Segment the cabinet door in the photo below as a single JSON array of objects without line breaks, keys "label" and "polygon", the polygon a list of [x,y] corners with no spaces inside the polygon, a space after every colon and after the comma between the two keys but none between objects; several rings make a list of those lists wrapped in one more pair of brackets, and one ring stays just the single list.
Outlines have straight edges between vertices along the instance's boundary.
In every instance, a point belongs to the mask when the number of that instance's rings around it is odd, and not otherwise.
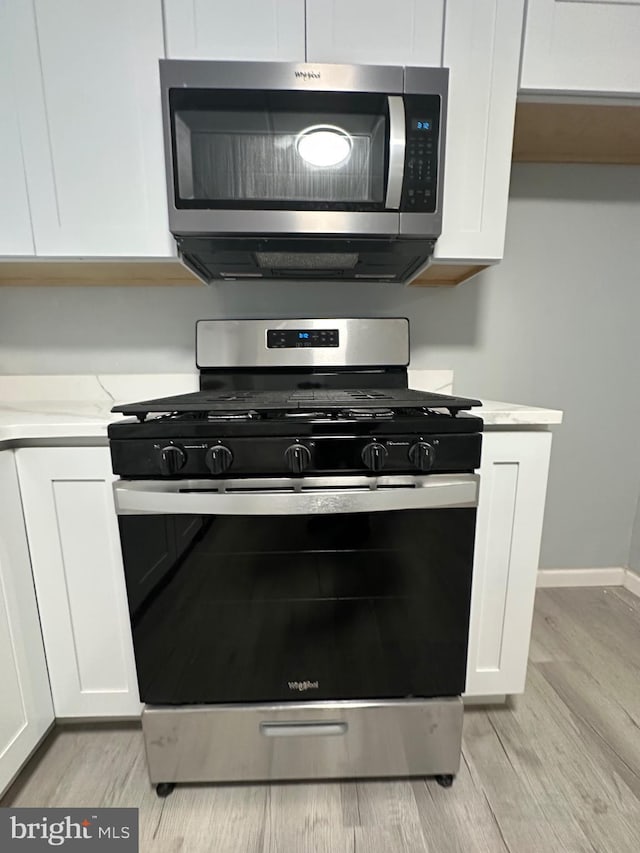
[{"label": "cabinet door", "polygon": [[33,241],[25,172],[22,153],[22,146],[9,59],[10,38],[6,24],[5,6],[0,4],[0,102],[2,106],[2,122],[0,126],[0,216],[0,256],[31,255],[35,253]]},{"label": "cabinet door", "polygon": [[307,7],[307,54],[310,61],[373,63],[448,67],[450,72],[444,181],[443,230],[435,248],[434,261],[491,262],[503,256],[524,0],[461,0],[447,4],[445,16],[442,1],[401,0],[392,4],[384,0],[309,0]]},{"label": "cabinet door", "polygon": [[526,16],[520,86],[522,91],[539,92],[559,92],[589,94],[640,95],[640,0],[552,0],[528,0]]},{"label": "cabinet door", "polygon": [[532,432],[488,432],[484,434],[473,578],[466,696],[484,696],[521,693],[524,689],[537,575],[552,433]]},{"label": "cabinet door", "polygon": [[184,58],[305,61],[304,0],[236,0],[232,4],[225,0],[164,0],[165,36],[168,58]]},{"label": "cabinet door", "polygon": [[113,500],[110,458],[108,448],[26,448],[16,451],[37,596],[48,663],[56,717],[97,716],[135,716],[140,709],[116,513]]},{"label": "cabinet door", "polygon": [[311,62],[410,65],[441,67],[442,62],[442,41],[444,0],[397,0],[391,4],[388,0],[307,0],[307,60]]},{"label": "cabinet door", "polygon": [[450,68],[449,98],[444,182],[443,229],[434,253],[435,260],[495,261],[503,257],[523,13],[523,0],[459,0],[447,5],[444,39],[443,65]]},{"label": "cabinet door", "polygon": [[15,102],[18,107],[36,253],[40,256],[170,256],[174,251],[168,231],[158,61],[164,55],[161,0],[56,0],[55,4],[44,0],[4,0],[6,37],[10,44],[8,60],[12,65]]},{"label": "cabinet door", "polygon": [[13,451],[0,451],[0,586],[0,796],[46,733],[54,719],[47,669],[34,590]]}]

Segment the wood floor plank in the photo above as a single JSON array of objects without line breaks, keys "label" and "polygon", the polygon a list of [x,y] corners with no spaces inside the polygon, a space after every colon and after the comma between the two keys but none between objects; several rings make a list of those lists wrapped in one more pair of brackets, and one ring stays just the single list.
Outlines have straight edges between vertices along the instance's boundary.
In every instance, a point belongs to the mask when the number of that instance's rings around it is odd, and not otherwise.
[{"label": "wood floor plank", "polygon": [[530,853],[638,853],[640,849],[640,600],[619,589],[551,590],[538,591],[526,694],[502,708],[465,710],[462,766],[452,789],[443,789],[432,780],[399,780],[261,785],[213,785],[179,786],[167,800],[159,799],[148,781],[141,730],[135,725],[72,726],[57,729],[1,803],[5,806],[131,806],[140,808],[141,853]]},{"label": "wood floor plank", "polygon": [[611,594],[620,600],[629,609],[640,615],[640,597],[632,593],[628,590],[622,587],[612,587],[607,589]]},{"label": "wood floor plank", "polygon": [[[270,833],[266,836],[264,849],[265,853],[284,853],[290,851],[294,853],[354,853],[356,846],[354,835],[354,830],[338,826],[333,828],[319,827],[312,830],[280,830],[274,834]],[[244,853],[244,848],[236,847],[233,853]],[[212,848],[213,852],[217,853],[217,848]]]},{"label": "wood floor plank", "polygon": [[452,788],[444,789],[432,780],[417,780],[412,783],[425,838],[430,850],[440,853],[507,853],[508,849],[502,837],[499,827],[482,789],[476,785],[463,752],[460,769]]},{"label": "wood floor plank", "polygon": [[419,827],[414,824],[388,826],[387,827],[379,826],[357,827],[353,828],[354,840],[353,853],[441,853],[437,849],[428,846]]},{"label": "wood floor plank", "polygon": [[592,845],[592,850],[600,853],[636,853],[640,848],[638,824],[636,819],[635,824],[631,822],[631,818],[617,814],[603,815],[600,821],[594,822],[589,820],[581,821],[584,833],[588,836]]},{"label": "wood floor plank", "polygon": [[563,589],[553,590],[554,596],[549,595],[549,590],[542,590],[536,600],[536,637],[546,648],[555,651],[552,662],[572,661],[574,666],[588,673],[595,689],[614,697],[640,725],[640,679],[628,677],[630,672],[640,672],[640,619],[615,596],[602,590]]},{"label": "wood floor plank", "polygon": [[362,825],[359,810],[358,787],[357,782],[353,781],[348,781],[341,784],[340,788],[342,807],[342,824],[346,827],[353,827]]},{"label": "wood floor plank", "polygon": [[178,840],[179,844],[174,850],[184,853],[207,853],[213,849],[218,853],[235,853],[240,850],[247,853],[262,853],[264,841],[266,807],[268,788],[263,785],[227,786],[221,785],[198,785],[194,786],[178,786],[168,799],[163,801],[161,817],[156,826],[152,838],[148,840],[149,850],[162,849]]},{"label": "wood floor plank", "polygon": [[410,780],[377,780],[357,783],[358,807],[361,826],[401,826],[412,824],[416,826],[420,826],[420,817]]},{"label": "wood floor plank", "polygon": [[640,728],[615,697],[600,690],[594,680],[580,667],[560,663],[556,664],[539,664],[540,669],[563,701],[567,704],[576,723],[584,732],[594,738],[608,761],[629,788],[640,800]]},{"label": "wood floor plank", "polygon": [[540,853],[544,851],[559,850],[583,851],[588,848],[579,846],[579,839],[575,846],[565,847],[566,840],[557,832],[553,821],[549,820],[526,779],[519,775],[490,721],[488,714],[483,712],[466,714],[463,750],[471,772],[477,780],[477,785],[483,792],[494,816],[507,849],[516,853]]},{"label": "wood floor plank", "polygon": [[266,832],[278,835],[283,831],[308,832],[312,834],[319,831],[343,828],[343,811],[341,785],[336,782],[319,783],[310,782],[306,783],[275,784],[267,787],[266,819]]},{"label": "wood floor plank", "polygon": [[[536,615],[549,616],[553,618],[544,620],[550,625],[555,618],[557,627],[566,628],[569,623],[572,629],[566,633],[568,642],[581,641],[585,635],[603,649],[632,666],[640,666],[640,624],[637,617],[637,611],[610,588],[568,588],[553,590],[539,590],[536,599]],[[590,648],[578,647],[578,656],[584,664]]]},{"label": "wood floor plank", "polygon": [[518,704],[517,711],[489,712],[489,719],[511,763],[519,776],[525,779],[541,804],[560,802],[578,815],[585,807],[596,814],[612,810],[635,813],[640,805],[633,791],[623,781],[602,751],[599,739],[589,730],[578,724],[573,715],[541,672],[538,665],[531,665],[529,671],[526,694]]}]

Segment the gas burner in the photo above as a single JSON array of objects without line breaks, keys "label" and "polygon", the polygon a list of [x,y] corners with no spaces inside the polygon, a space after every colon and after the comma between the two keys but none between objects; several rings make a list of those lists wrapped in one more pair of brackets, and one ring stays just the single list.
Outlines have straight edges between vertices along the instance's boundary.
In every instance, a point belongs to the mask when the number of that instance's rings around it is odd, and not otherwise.
[{"label": "gas burner", "polygon": [[238,411],[214,411],[216,410],[205,413],[206,420],[210,422],[233,422],[255,420],[260,419],[261,415],[256,410]]},{"label": "gas burner", "polygon": [[356,420],[369,420],[373,419],[378,420],[388,420],[393,418],[395,414],[393,410],[386,408],[345,408],[341,413],[343,417]]}]

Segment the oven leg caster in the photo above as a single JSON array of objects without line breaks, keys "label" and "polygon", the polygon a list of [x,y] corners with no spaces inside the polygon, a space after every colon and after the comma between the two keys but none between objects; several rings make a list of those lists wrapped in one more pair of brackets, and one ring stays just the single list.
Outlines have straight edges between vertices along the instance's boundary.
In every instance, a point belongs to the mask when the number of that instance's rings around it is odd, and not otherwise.
[{"label": "oven leg caster", "polygon": [[436,782],[441,786],[445,788],[448,788],[452,786],[454,779],[454,775],[448,774],[442,775],[436,775],[435,778]]},{"label": "oven leg caster", "polygon": [[169,796],[173,791],[175,787],[175,783],[169,782],[157,784],[156,789],[156,793],[158,797],[165,798]]}]

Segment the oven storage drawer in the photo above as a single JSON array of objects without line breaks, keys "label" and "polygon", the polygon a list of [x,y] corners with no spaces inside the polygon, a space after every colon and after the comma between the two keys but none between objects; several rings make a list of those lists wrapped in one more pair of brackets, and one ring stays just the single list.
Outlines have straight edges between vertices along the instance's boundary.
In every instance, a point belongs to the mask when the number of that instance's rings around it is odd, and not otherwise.
[{"label": "oven storage drawer", "polygon": [[314,778],[321,779],[352,777],[419,776],[456,773],[459,766],[463,711],[462,701],[458,698],[428,700],[407,700],[399,702],[346,702],[228,705],[187,708],[146,707],[142,717],[151,783],[180,782],[275,780]]}]

